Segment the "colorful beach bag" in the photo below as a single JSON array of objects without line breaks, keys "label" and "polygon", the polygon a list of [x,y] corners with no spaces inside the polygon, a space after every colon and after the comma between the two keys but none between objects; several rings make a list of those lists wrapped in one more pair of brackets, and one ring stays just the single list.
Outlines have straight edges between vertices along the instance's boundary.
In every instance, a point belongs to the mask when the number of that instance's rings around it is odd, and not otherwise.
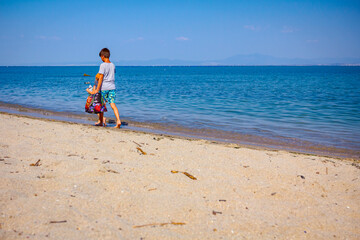
[{"label": "colorful beach bag", "polygon": [[97,114],[98,113],[102,113],[107,111],[106,105],[104,100],[100,92],[93,95],[89,95],[86,102],[85,107],[85,112]]}]

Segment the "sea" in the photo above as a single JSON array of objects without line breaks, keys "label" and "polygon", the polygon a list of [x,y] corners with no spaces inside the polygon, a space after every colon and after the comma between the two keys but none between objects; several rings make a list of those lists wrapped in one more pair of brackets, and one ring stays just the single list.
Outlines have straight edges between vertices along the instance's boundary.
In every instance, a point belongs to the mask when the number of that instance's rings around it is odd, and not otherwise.
[{"label": "sea", "polygon": [[[358,155],[360,151],[360,66],[154,66],[130,67],[116,66],[116,101],[121,117],[129,123],[125,128],[138,124],[142,124],[150,129],[157,129],[163,132],[238,143],[242,143],[313,152],[317,150],[332,152],[338,152],[338,155]],[[98,66],[36,67],[19,67],[0,67],[0,82],[2,93],[0,111],[6,111],[6,106],[11,106],[15,104],[26,108],[85,116],[84,107],[87,96],[86,88],[94,82],[94,77],[98,71]],[[109,111],[105,116],[115,118],[109,105]]]}]

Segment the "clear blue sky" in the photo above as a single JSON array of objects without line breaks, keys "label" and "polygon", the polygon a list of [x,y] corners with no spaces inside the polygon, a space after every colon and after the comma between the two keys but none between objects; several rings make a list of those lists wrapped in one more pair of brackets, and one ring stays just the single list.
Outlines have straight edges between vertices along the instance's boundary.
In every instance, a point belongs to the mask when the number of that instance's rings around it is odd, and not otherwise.
[{"label": "clear blue sky", "polygon": [[83,1],[35,1],[0,0],[0,65],[13,65],[45,63],[76,63],[98,61],[98,52],[103,47],[108,47],[111,51],[113,60],[144,60],[160,58],[191,60],[212,60],[225,58],[238,54],[251,54],[256,53],[288,58],[360,57],[360,0],[305,0],[291,1],[269,0],[265,1],[249,0],[245,1],[239,0],[199,0],[159,1],[155,0]]}]

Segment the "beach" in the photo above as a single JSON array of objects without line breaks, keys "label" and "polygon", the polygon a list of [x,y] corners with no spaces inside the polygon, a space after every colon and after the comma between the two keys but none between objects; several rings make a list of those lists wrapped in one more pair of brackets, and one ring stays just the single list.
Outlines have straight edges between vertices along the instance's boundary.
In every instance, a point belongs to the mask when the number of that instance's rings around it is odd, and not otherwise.
[{"label": "beach", "polygon": [[360,217],[360,160],[345,159],[252,147],[234,144],[148,133],[123,129],[118,130],[81,124],[34,118],[2,113],[0,117],[2,137],[0,141],[0,239],[7,239],[360,239],[358,224]]}]

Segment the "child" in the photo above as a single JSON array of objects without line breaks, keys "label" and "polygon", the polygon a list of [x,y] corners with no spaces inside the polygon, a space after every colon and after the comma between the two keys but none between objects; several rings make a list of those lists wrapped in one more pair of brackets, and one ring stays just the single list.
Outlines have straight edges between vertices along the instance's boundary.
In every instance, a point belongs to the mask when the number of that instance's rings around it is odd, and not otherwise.
[{"label": "child", "polygon": [[[101,109],[104,110],[100,113],[97,113],[97,114],[99,118],[99,120],[96,124],[95,122],[95,126],[106,126],[106,119],[107,118],[103,117],[103,112],[106,111],[107,111],[106,108],[105,103],[103,98],[100,100],[102,107]],[[99,72],[97,75],[96,73],[94,85],[92,88],[91,85],[86,90],[90,95],[91,93],[91,91],[97,88],[98,83],[100,76]],[[85,110],[90,113],[92,113],[96,112],[94,108],[93,110],[90,105],[88,110]],[[95,96],[93,95],[92,97],[94,98]]]},{"label": "child", "polygon": [[[91,94],[99,93],[97,92],[101,91],[103,97],[110,105],[114,112],[116,119],[116,124],[115,128],[120,128],[121,124],[119,113],[115,103],[116,94],[115,89],[115,65],[109,61],[110,56],[110,52],[108,48],[103,48],[99,54],[100,57],[103,62],[100,66],[99,73],[99,78],[98,83],[96,89],[95,88],[91,91],[87,91]],[[99,113],[99,125],[103,125],[104,122],[103,117],[103,113]]]}]

